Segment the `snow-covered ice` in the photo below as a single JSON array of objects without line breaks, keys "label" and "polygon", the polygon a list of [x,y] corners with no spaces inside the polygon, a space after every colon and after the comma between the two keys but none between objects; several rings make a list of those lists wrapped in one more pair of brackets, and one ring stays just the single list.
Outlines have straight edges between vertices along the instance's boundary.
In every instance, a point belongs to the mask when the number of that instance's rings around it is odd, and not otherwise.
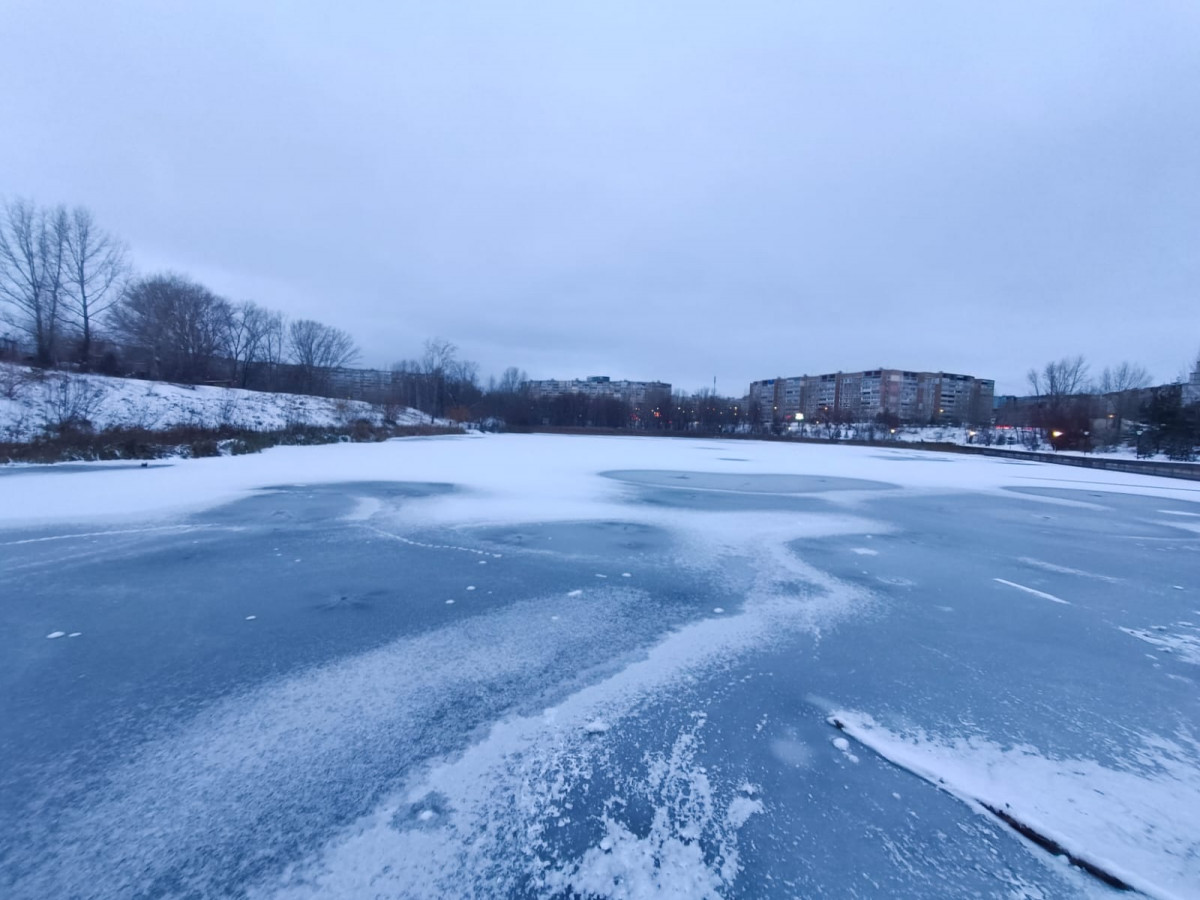
[{"label": "snow-covered ice", "polygon": [[[985,807],[1000,809],[1151,897],[1200,896],[1200,707],[1192,591],[1200,538],[1189,525],[1200,497],[1187,482],[949,455],[928,466],[870,448],[637,438],[467,436],[302,448],[136,469],[11,470],[0,479],[0,745],[0,865],[6,897],[243,896],[251,898],[873,896],[1098,897],[1111,889],[1027,841]],[[65,622],[99,640],[54,644]]]}]

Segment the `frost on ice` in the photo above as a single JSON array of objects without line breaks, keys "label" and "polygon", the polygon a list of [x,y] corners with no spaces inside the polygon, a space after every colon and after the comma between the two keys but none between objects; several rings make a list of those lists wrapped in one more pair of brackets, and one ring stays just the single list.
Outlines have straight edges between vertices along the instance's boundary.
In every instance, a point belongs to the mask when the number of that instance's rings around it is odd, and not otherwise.
[{"label": "frost on ice", "polygon": [[642,834],[634,830],[622,817],[628,802],[618,796],[609,800],[602,818],[603,837],[576,860],[551,869],[545,876],[545,886],[553,891],[567,891],[571,894],[625,900],[647,898],[719,898],[732,885],[740,869],[738,854],[738,832],[752,816],[764,811],[762,800],[738,794],[721,800],[706,770],[694,761],[698,739],[696,733],[685,733],[677,739],[669,754],[648,756],[644,780],[626,782],[626,792],[651,802],[653,813],[649,827]]}]

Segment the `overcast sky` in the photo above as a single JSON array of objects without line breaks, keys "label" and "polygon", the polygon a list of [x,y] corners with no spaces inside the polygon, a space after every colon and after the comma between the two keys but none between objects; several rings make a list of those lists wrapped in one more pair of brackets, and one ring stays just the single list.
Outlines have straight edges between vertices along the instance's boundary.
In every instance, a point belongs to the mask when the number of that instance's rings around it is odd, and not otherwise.
[{"label": "overcast sky", "polygon": [[519,365],[532,376],[658,379],[740,395],[753,378],[888,366],[961,372],[996,379],[998,392],[1025,392],[1024,371],[1051,358],[1083,352],[1096,369],[1127,358],[1144,364],[1160,382],[1174,380],[1200,349],[1200,4],[1194,0],[1006,2],[528,2],[322,3],[0,0],[0,195],[84,205],[130,244],[139,269],[184,271],[219,293],[342,327],[357,339],[370,366],[418,355],[425,337],[447,337],[488,374]]}]

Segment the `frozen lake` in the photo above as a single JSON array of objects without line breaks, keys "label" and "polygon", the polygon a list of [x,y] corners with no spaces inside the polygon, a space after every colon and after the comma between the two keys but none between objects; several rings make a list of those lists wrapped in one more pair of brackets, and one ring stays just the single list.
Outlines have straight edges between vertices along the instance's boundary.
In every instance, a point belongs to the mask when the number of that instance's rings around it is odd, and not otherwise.
[{"label": "frozen lake", "polygon": [[16,898],[247,897],[1105,897],[1129,887],[1151,897],[1200,897],[1200,485],[1146,477],[899,450],[639,438],[488,436],[305,448],[163,466],[5,470],[0,500],[0,896]]}]

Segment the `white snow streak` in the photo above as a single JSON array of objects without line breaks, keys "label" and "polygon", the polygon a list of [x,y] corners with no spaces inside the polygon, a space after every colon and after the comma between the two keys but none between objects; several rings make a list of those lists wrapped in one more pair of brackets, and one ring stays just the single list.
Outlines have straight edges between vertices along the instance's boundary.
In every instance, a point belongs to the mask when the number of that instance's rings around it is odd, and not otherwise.
[{"label": "white snow streak", "polygon": [[1049,600],[1061,604],[1070,605],[1069,601],[1063,599],[1048,593],[1041,591],[1000,578],[994,578],[993,580],[1000,583],[1041,598]]},{"label": "white snow streak", "polygon": [[864,712],[833,711],[845,732],[884,758],[969,803],[981,803],[1007,812],[1077,856],[1105,869],[1148,896],[1170,900],[1194,897],[1200,882],[1200,769],[1195,765],[1200,746],[1192,734],[1180,731],[1174,739],[1144,734],[1135,757],[1119,769],[1088,758],[1051,759],[1030,745],[1003,745],[975,736],[938,737],[917,729],[901,732],[892,731]]},{"label": "white snow streak", "polygon": [[1094,579],[1110,583],[1117,583],[1119,579],[1109,576],[1065,566],[1028,557],[1019,557],[1018,561],[1027,565],[1047,571]]}]

